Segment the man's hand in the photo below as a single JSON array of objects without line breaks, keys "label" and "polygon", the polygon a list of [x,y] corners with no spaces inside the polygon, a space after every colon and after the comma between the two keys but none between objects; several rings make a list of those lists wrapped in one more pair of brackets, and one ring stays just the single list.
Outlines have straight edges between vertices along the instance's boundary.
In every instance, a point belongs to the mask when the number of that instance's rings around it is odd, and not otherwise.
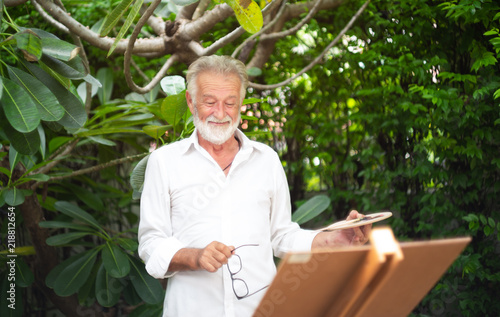
[{"label": "man's hand", "polygon": [[222,243],[215,241],[213,241],[203,249],[199,249],[197,260],[197,266],[201,269],[211,272],[216,272],[222,265],[227,263],[228,259],[231,255],[235,247],[229,247]]},{"label": "man's hand", "polygon": [[234,249],[232,246],[227,246],[221,242],[213,241],[204,248],[203,249],[195,248],[184,248],[178,251],[173,257],[169,267],[169,271],[205,270],[209,272],[215,272],[224,264],[226,264]]},{"label": "man's hand", "polygon": [[[354,245],[360,245],[365,244],[368,240],[371,232],[372,224],[347,229],[335,230],[331,232],[319,232],[314,239],[312,245],[312,249],[317,248],[334,247]],[[353,209],[345,220],[351,220],[364,217],[364,216]]]}]

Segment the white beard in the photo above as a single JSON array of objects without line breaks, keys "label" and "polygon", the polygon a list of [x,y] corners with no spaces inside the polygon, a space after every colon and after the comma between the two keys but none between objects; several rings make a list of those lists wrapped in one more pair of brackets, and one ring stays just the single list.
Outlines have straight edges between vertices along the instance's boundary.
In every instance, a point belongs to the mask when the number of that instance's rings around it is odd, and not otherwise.
[{"label": "white beard", "polygon": [[[193,116],[193,121],[195,126],[198,130],[202,138],[213,144],[220,145],[224,143],[231,138],[234,134],[237,128],[241,118],[241,114],[239,114],[237,119],[234,123],[229,115],[221,120],[216,119],[212,114],[203,121],[199,119],[198,112],[195,105],[195,112]],[[210,121],[219,123],[224,122],[229,122],[229,126],[222,126],[212,125],[208,123]]]}]

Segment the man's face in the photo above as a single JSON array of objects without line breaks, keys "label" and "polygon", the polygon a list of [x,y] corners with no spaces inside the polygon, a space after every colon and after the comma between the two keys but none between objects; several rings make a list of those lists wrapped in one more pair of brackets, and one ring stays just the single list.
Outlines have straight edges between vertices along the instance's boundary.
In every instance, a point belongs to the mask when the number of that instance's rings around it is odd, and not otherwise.
[{"label": "man's face", "polygon": [[241,100],[240,89],[241,85],[239,77],[236,75],[225,76],[209,72],[204,72],[198,75],[197,80],[198,87],[195,98],[196,104],[191,96],[187,93],[187,101],[194,118],[194,123],[203,139],[218,145],[223,143],[233,136],[236,129],[240,121],[240,114]]}]

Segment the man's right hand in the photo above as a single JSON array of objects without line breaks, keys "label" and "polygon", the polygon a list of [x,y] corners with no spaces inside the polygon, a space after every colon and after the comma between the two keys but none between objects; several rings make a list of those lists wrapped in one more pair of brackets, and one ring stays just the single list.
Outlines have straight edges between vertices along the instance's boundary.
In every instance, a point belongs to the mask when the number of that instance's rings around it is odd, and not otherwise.
[{"label": "man's right hand", "polygon": [[199,270],[205,270],[209,272],[215,272],[224,264],[226,264],[234,249],[234,247],[226,245],[217,241],[213,241],[204,248],[203,249],[193,248],[184,248],[179,250],[172,258],[168,271],[176,271]]},{"label": "man's right hand", "polygon": [[222,243],[215,241],[213,241],[203,249],[199,249],[197,261],[199,268],[211,272],[215,272],[224,264],[226,264],[234,249],[234,247],[229,247]]}]

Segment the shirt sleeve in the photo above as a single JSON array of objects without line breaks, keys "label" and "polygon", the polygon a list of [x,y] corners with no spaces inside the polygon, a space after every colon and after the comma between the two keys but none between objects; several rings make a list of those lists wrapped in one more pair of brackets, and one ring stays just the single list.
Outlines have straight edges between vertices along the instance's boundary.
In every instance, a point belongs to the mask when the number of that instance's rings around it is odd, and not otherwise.
[{"label": "shirt sleeve", "polygon": [[298,224],[291,221],[291,205],[288,185],[285,173],[277,154],[273,160],[275,189],[272,199],[271,214],[271,240],[275,256],[282,258],[286,253],[291,252],[310,251],[314,237],[319,233],[317,231],[301,229]]},{"label": "shirt sleeve", "polygon": [[174,272],[168,272],[168,268],[175,253],[185,246],[173,236],[172,231],[170,201],[168,178],[166,174],[165,167],[166,162],[161,160],[161,154],[159,149],[151,154],[147,164],[143,189],[140,204],[140,219],[138,232],[139,248],[138,247],[139,255],[145,262],[147,272],[152,276],[159,279],[168,277],[174,274]]}]

